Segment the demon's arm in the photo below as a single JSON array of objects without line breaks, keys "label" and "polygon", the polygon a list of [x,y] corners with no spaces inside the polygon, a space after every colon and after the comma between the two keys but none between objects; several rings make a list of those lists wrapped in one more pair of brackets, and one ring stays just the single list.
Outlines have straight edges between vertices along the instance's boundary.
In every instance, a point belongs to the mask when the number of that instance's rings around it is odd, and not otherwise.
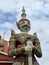
[{"label": "demon's arm", "polygon": [[[23,48],[21,47],[17,48],[16,45],[18,44],[14,41],[10,41],[9,43],[9,47],[8,54],[10,56],[15,56],[21,54]],[[18,43],[19,45],[19,42]]]},{"label": "demon's arm", "polygon": [[42,58],[42,53],[39,40],[35,32],[33,35],[33,41],[34,45],[33,52],[36,56],[40,58],[41,56]]}]

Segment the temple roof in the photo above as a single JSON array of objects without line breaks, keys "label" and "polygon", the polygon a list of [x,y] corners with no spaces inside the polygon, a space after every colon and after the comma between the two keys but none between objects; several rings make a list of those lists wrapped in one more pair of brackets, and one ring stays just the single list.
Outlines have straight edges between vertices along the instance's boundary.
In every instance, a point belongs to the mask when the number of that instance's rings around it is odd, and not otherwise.
[{"label": "temple roof", "polygon": [[[4,62],[2,61],[7,61],[8,64],[9,61],[13,62],[14,59],[11,57],[9,57],[7,53],[3,52],[0,51],[0,63],[1,61]],[[5,62],[5,63],[6,63],[6,62]]]}]

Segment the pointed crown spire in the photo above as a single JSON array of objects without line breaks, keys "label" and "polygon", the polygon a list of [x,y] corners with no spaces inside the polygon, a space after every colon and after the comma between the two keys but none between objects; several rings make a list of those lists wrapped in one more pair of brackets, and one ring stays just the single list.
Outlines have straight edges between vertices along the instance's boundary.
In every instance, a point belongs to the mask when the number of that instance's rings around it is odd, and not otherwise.
[{"label": "pointed crown spire", "polygon": [[24,17],[25,19],[26,15],[25,10],[23,5],[22,13],[21,15],[23,19]]}]

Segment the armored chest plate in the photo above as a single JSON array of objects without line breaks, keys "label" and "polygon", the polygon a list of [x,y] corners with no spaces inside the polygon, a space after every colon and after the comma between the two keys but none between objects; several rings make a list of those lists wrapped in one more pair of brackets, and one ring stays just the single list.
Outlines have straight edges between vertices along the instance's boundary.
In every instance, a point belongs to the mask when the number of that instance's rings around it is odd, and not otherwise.
[{"label": "armored chest plate", "polygon": [[21,36],[20,38],[19,36],[19,39],[22,43],[25,42],[26,38],[25,36]]},{"label": "armored chest plate", "polygon": [[16,36],[19,41],[21,41],[21,43],[25,43],[28,37],[29,38],[33,41],[33,36],[32,35],[24,34],[21,33]]}]

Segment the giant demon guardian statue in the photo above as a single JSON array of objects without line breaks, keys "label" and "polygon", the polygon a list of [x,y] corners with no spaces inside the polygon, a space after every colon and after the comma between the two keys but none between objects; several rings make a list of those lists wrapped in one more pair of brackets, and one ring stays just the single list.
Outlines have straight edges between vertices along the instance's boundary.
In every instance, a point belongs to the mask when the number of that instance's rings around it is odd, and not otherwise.
[{"label": "giant demon guardian statue", "polygon": [[[42,58],[42,54],[39,40],[36,33],[35,33],[32,35],[26,33],[30,30],[30,22],[26,17],[26,15],[24,7],[23,6],[22,15],[21,13],[22,18],[17,22],[16,23],[18,27],[19,30],[23,32],[18,34],[17,34],[13,31],[15,30],[11,30],[11,36],[9,42],[9,50],[8,55],[11,56],[15,56],[15,59],[16,65],[39,65],[35,57],[35,55],[40,58],[41,56]],[[15,65],[14,63],[13,65]]]}]

